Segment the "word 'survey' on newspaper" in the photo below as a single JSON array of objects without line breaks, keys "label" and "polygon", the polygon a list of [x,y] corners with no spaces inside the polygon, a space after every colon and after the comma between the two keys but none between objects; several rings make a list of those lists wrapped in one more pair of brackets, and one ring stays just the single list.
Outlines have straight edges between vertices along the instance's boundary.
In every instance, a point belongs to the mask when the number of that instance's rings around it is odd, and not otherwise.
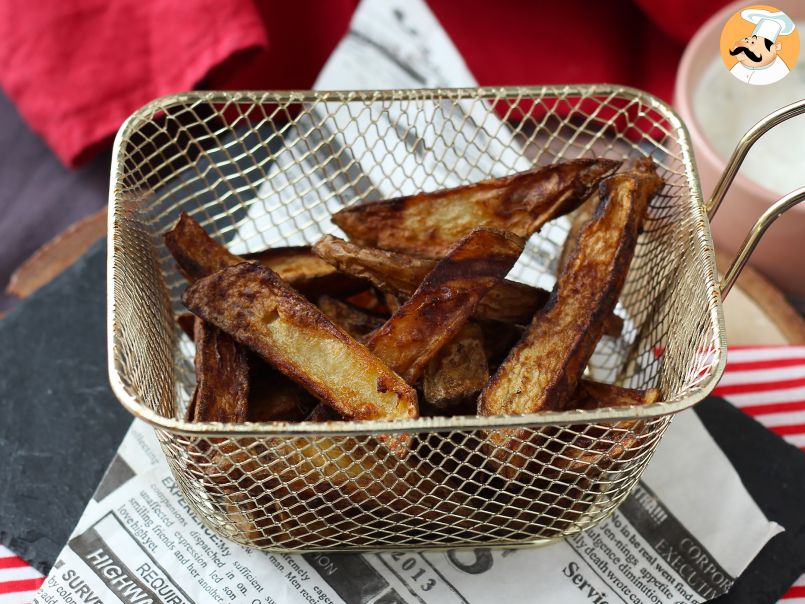
[{"label": "word 'survey' on newspaper", "polygon": [[[338,554],[315,553],[291,555],[256,551],[225,540],[208,529],[191,511],[166,463],[151,427],[135,420],[102,481],[34,602],[151,604],[156,603],[328,603],[421,604],[549,601],[576,604],[701,603],[726,592],[764,544],[782,528],[767,520],[741,484],[739,477],[693,413],[687,410],[675,419],[638,486],[614,515],[596,527],[558,543],[541,548],[509,550],[479,548],[446,552],[405,552]],[[364,0],[356,12],[349,31],[316,81],[319,89],[472,86],[476,83],[442,28],[421,0]],[[505,157],[508,168],[525,169],[531,164],[510,147],[500,148],[499,124],[472,119],[472,107],[462,114],[444,115],[439,128],[456,130],[455,142],[449,150],[466,160],[453,175],[430,170],[428,185],[451,186],[453,178],[472,180],[475,174],[496,174],[496,158]],[[245,221],[240,231],[243,241],[258,231],[269,245],[283,234],[258,220],[268,206],[293,214],[296,204],[305,205],[305,196],[292,193],[328,186],[327,175],[306,168],[302,159],[289,154],[279,158],[272,178],[284,178],[294,186],[277,199],[276,188],[264,187],[254,201],[256,222]],[[405,136],[416,130],[420,115],[400,113],[383,117],[391,124],[407,124],[403,132],[390,128],[384,137]],[[477,129],[495,131],[487,149],[461,147],[461,141],[485,134]],[[364,159],[357,168],[369,177],[351,182],[372,182],[372,175],[383,168]],[[330,144],[350,146],[349,133],[344,132]],[[462,128],[474,128],[472,136],[459,137]],[[338,129],[337,114],[330,127]]]}]

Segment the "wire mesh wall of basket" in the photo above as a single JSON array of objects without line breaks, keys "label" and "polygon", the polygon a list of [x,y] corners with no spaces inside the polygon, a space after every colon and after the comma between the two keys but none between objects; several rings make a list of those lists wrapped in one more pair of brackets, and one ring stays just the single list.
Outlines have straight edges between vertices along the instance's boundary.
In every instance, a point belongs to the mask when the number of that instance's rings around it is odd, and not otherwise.
[{"label": "wire mesh wall of basket", "polygon": [[[132,115],[117,137],[113,163],[110,228],[110,374],[116,394],[131,412],[154,425],[169,464],[189,503],[208,526],[235,541],[261,548],[296,550],[408,548],[530,544],[560,538],[595,524],[613,511],[639,479],[673,414],[703,398],[717,381],[725,361],[720,299],[715,286],[713,253],[686,132],[675,114],[655,98],[630,88],[582,87],[315,93],[187,93],[158,100]],[[328,217],[342,207],[361,202],[464,184],[564,159],[599,156],[621,159],[646,156],[652,156],[666,185],[651,205],[617,310],[625,324],[620,338],[603,337],[587,369],[592,378],[638,388],[660,387],[664,401],[646,407],[557,412],[509,418],[424,418],[393,423],[191,425],[182,419],[193,386],[192,345],[173,322],[185,284],[160,238],[184,210],[237,254],[271,247],[310,244],[326,233],[340,234]],[[532,237],[509,278],[549,288],[569,222],[560,218]],[[394,430],[413,432],[411,452],[405,460],[392,457],[374,436]],[[503,461],[492,461],[487,434],[492,429],[508,429],[518,443]]]}]

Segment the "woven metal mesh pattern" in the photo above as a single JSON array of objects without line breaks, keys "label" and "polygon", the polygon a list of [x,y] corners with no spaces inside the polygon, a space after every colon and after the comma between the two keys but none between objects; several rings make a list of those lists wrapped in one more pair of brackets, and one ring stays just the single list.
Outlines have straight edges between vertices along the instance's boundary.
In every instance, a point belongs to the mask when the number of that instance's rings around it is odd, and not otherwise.
[{"label": "woven metal mesh pattern", "polygon": [[[212,528],[241,543],[272,549],[417,548],[483,544],[515,545],[559,538],[599,522],[621,502],[641,475],[673,413],[690,405],[711,390],[723,365],[719,299],[714,283],[712,249],[684,130],[675,115],[652,97],[626,89],[601,87],[359,93],[192,93],[159,100],[135,114],[121,131],[115,152],[112,227],[110,231],[112,382],[123,404],[155,426],[168,460],[189,503]],[[617,311],[627,319],[620,339],[602,338],[588,369],[593,378],[629,386],[662,388],[663,402],[641,409],[557,413],[514,420],[453,418],[404,421],[399,427],[415,434],[410,455],[404,460],[392,459],[371,435],[390,430],[388,426],[349,424],[330,433],[280,425],[193,425],[180,421],[193,385],[192,348],[171,320],[185,286],[160,238],[184,210],[237,253],[314,242],[324,233],[340,233],[328,220],[333,211],[358,202],[470,182],[568,158],[602,156],[619,159],[649,155],[654,159],[667,185],[652,203]],[[549,289],[568,223],[559,219],[534,236],[509,277]],[[493,461],[486,431],[511,424],[518,445],[504,462]]]}]

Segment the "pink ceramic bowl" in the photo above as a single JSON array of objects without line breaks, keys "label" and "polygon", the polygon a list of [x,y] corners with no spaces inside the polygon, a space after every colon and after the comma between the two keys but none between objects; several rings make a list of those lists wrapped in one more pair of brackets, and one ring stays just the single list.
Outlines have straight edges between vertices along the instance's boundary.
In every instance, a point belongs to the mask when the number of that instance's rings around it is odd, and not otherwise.
[{"label": "pink ceramic bowl", "polygon": [[[740,0],[726,7],[706,22],[690,42],[684,54],[677,73],[675,91],[674,105],[689,129],[701,182],[703,197],[708,200],[725,166],[727,157],[721,157],[706,138],[693,113],[693,96],[697,85],[707,68],[719,53],[719,42],[723,25],[732,14],[752,3]],[[766,233],[749,262],[768,277],[792,297],[805,301],[805,204],[801,204],[780,218]],[[734,255],[757,218],[781,195],[745,177],[739,172],[729,190],[711,226],[717,249]],[[796,22],[805,21],[805,3],[801,0],[775,0],[774,6],[785,12]],[[805,156],[802,160],[802,185],[805,185]],[[801,37],[802,46],[805,50],[805,37]]]}]

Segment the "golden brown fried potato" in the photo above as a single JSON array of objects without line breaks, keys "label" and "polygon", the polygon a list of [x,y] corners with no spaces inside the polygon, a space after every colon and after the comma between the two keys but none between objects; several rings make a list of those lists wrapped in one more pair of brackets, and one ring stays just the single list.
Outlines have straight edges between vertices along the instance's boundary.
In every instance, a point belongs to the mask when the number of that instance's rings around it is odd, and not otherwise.
[{"label": "golden brown fried potato", "polygon": [[[327,234],[312,247],[315,253],[344,273],[368,280],[384,292],[405,298],[410,297],[426,276],[436,266],[437,260],[421,258],[405,254],[363,247]],[[474,314],[479,318],[516,323],[528,323],[533,315],[549,298],[549,292],[508,280],[502,280],[483,296]]]},{"label": "golden brown fried potato", "polygon": [[[599,198],[597,190],[589,199],[578,208],[574,212],[571,216],[571,225],[568,234],[557,262],[557,274],[561,274],[567,264],[575,249],[577,239],[582,229],[592,217],[599,203]],[[603,335],[609,336],[615,338],[619,337],[622,332],[624,323],[622,318],[615,314],[611,314],[606,319],[603,331]]]},{"label": "golden brown fried potato", "polygon": [[481,297],[511,269],[522,251],[525,243],[523,239],[505,231],[480,228],[473,230],[452,247],[425,278],[414,293],[383,326],[371,334],[367,341],[367,347],[399,374],[410,384],[416,383],[427,364],[446,343],[452,340],[471,315]]},{"label": "golden brown fried potato", "polygon": [[[620,420],[608,425],[612,428],[597,424],[590,425],[576,424],[565,428],[549,426],[533,430],[510,431],[511,440],[502,443],[492,435],[487,451],[497,464],[497,471],[506,478],[517,479],[524,475],[538,475],[548,478],[575,481],[578,474],[584,474],[589,478],[618,460],[626,458],[638,443],[638,438],[644,423],[640,420]],[[567,405],[568,409],[596,409],[608,407],[639,406],[652,404],[660,399],[660,393],[658,389],[637,390],[582,379],[577,390]]]},{"label": "golden brown fried potato", "polygon": [[353,241],[362,245],[433,258],[442,257],[452,245],[471,230],[481,226],[506,230],[525,238],[538,231],[545,222],[571,211],[588,196],[601,179],[615,171],[621,162],[604,159],[578,159],[534,169],[502,178],[488,180],[456,188],[378,202],[371,202],[341,210],[331,218]]},{"label": "golden brown fried potato", "polygon": [[247,353],[228,335],[212,325],[207,324],[200,319],[195,319],[194,340],[196,344],[195,364],[197,380],[196,389],[193,396],[193,422],[222,422],[237,423],[246,421],[249,391],[249,370]]},{"label": "golden brown fried potato", "polygon": [[[570,216],[571,225],[557,263],[556,274],[561,274],[575,251],[577,241],[582,229],[593,216],[600,202],[600,197],[596,189],[587,201],[580,205]],[[650,158],[644,157],[635,159],[630,159],[622,165],[622,173],[650,176],[656,176],[656,166]]]},{"label": "golden brown fried potato", "polygon": [[647,405],[652,404],[660,399],[660,391],[654,388],[643,390],[626,388],[611,384],[607,384],[588,380],[582,380],[567,409],[585,409],[589,410],[610,407],[619,407],[637,405]]},{"label": "golden brown fried potato", "polygon": [[232,254],[227,248],[210,237],[201,225],[186,213],[182,213],[175,226],[163,235],[166,246],[173,256],[181,272],[191,283],[225,268],[249,261],[258,263],[272,270],[293,287],[305,295],[316,297],[326,294],[341,295],[356,293],[367,287],[363,280],[347,275],[341,275],[335,268],[312,253],[310,247],[280,247],[242,256]]},{"label": "golden brown fried potato", "polygon": [[254,261],[272,270],[293,287],[310,299],[315,299],[323,295],[341,296],[354,294],[366,289],[367,285],[366,281],[347,274],[340,273],[331,265],[312,253],[311,248],[307,246],[273,248],[243,256],[244,260]]},{"label": "golden brown fried potato", "polygon": [[579,206],[570,216],[570,225],[569,230],[558,259],[556,273],[558,275],[562,273],[566,267],[574,253],[576,248],[578,238],[583,228],[592,218],[600,203],[598,191],[594,191],[588,200]]},{"label": "golden brown fried potato", "polygon": [[210,237],[201,225],[186,213],[183,212],[175,226],[164,234],[163,238],[166,246],[176,261],[180,270],[190,283],[224,268],[244,262],[242,258],[229,252],[224,246]]},{"label": "golden brown fried potato", "polygon": [[361,246],[331,235],[325,235],[312,246],[313,253],[343,273],[366,279],[383,291],[408,297],[413,293],[427,274],[435,267],[437,260]]},{"label": "golden brown fried potato", "polygon": [[[313,251],[340,271],[369,281],[388,295],[394,295],[404,298],[410,297],[425,277],[435,266],[437,261],[379,249],[362,247],[327,234],[313,246]],[[550,296],[550,292],[521,283],[502,279],[484,295],[476,308],[474,315],[477,319],[517,324],[528,324],[536,312],[546,304]],[[612,314],[607,320],[606,335],[618,335],[622,327],[622,319]]]},{"label": "golden brown fried potato", "polygon": [[190,310],[228,333],[239,342],[258,353],[267,361],[345,417],[352,419],[392,419],[417,417],[416,392],[382,361],[332,323],[321,311],[288,286],[271,270],[254,264],[244,263],[218,272],[197,282],[184,292],[183,301]]},{"label": "golden brown fried potato", "polygon": [[385,319],[367,312],[355,306],[328,296],[321,296],[317,304],[324,314],[356,340],[360,339],[384,324]]},{"label": "golden brown fried potato", "polygon": [[[553,465],[565,470],[577,473],[587,472],[590,468],[602,469],[621,459],[627,458],[638,444],[639,435],[645,422],[641,420],[622,420],[613,423],[611,429],[598,425],[588,426],[578,425],[570,426],[574,431],[583,435],[577,436],[563,448],[559,450],[561,456],[554,460]],[[597,409],[609,407],[640,406],[652,404],[660,399],[660,391],[654,388],[643,390],[625,388],[614,385],[582,380],[577,391],[567,407],[574,409]]]},{"label": "golden brown fried potato", "polygon": [[[557,282],[548,305],[536,315],[523,338],[509,354],[479,398],[479,415],[490,415],[531,413],[543,410],[562,410],[575,392],[583,371],[603,330],[603,318],[611,314],[623,284],[636,246],[637,232],[643,217],[646,205],[663,183],[658,176],[618,174],[601,183],[601,203],[594,218],[581,232],[575,253]],[[502,443],[506,438],[503,432],[495,432],[491,439]]]},{"label": "golden brown fried potato", "polygon": [[475,397],[482,390],[489,378],[489,373],[481,329],[477,324],[467,323],[450,343],[444,346],[426,367],[423,380],[424,399],[430,404],[442,410],[450,410]]}]

